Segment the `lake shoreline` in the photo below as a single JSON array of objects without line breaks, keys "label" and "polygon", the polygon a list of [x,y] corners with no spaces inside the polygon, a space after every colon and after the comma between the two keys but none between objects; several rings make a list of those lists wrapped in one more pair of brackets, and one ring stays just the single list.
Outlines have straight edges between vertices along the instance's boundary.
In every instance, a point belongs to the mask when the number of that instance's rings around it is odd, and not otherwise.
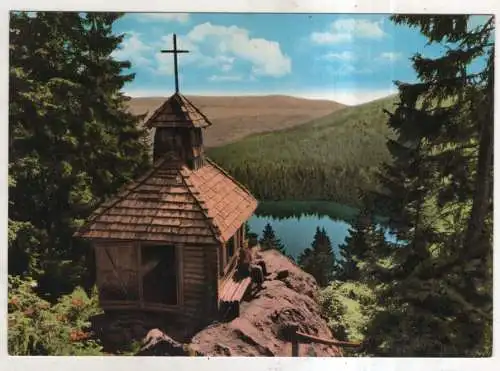
[{"label": "lake shoreline", "polygon": [[[324,228],[331,241],[335,255],[339,257],[339,250],[353,225],[359,212],[358,208],[329,201],[304,201],[295,200],[291,201],[261,201],[255,213],[248,222],[251,233],[256,233],[259,239],[266,224],[270,224],[277,236],[285,246],[289,254],[295,258],[306,248],[311,246],[317,228]],[[394,239],[387,231],[387,239],[392,240]]]}]

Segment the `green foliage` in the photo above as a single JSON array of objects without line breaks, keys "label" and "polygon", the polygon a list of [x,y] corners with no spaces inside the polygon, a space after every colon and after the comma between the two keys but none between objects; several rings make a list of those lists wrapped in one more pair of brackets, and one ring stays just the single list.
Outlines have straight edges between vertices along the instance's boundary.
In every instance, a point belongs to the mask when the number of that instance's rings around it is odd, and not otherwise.
[{"label": "green foliage", "polygon": [[56,304],[52,305],[38,296],[34,291],[37,284],[35,280],[9,276],[8,307],[8,350],[10,355],[101,355],[101,346],[94,340],[89,332],[89,318],[101,312],[98,306],[97,293],[95,289],[89,298],[82,288],[76,288],[71,294],[62,296]]},{"label": "green foliage", "polygon": [[262,231],[262,236],[259,240],[260,247],[263,251],[271,249],[275,249],[282,253],[283,255],[288,256],[287,252],[285,247],[281,241],[276,235],[270,223],[267,223],[264,228],[263,233]]},{"label": "green foliage", "polygon": [[298,263],[301,268],[312,275],[316,280],[319,286],[323,287],[327,285],[334,275],[335,267],[335,258],[330,239],[324,228],[320,229],[318,226],[311,247],[312,248],[307,248],[298,256]]},{"label": "green foliage", "polygon": [[81,13],[37,12],[34,17],[22,12],[11,12],[9,56],[10,65],[9,124],[9,274],[35,277],[39,284],[38,291],[53,300],[60,294],[70,292],[76,285],[92,283],[92,278],[84,268],[89,249],[85,242],[71,239],[74,231],[99,203],[115,192],[124,182],[138,174],[148,163],[148,152],[143,131],[137,128],[138,118],[125,112],[126,98],[119,92],[125,83],[134,77],[123,72],[130,64],[114,60],[111,55],[124,37],[112,35],[112,25],[121,15],[117,13]]},{"label": "green foliage", "polygon": [[332,330],[335,337],[340,340],[344,340],[356,342],[362,342],[364,339],[364,334],[371,315],[376,310],[374,305],[376,301],[374,292],[365,284],[354,281],[343,282],[339,281],[332,281],[329,285],[321,290],[318,295],[318,301],[322,309],[323,314],[328,318],[328,325]]},{"label": "green foliage", "polygon": [[[375,276],[364,275],[364,280],[375,289],[379,310],[372,316],[365,332],[367,354],[381,356],[474,356],[491,354],[492,293],[492,195],[493,67],[492,18],[483,25],[472,30],[467,29],[468,16],[394,16],[395,23],[419,28],[431,43],[436,42],[446,45],[444,53],[433,60],[417,54],[412,61],[420,81],[414,84],[398,83],[400,102],[394,112],[389,114],[388,124],[397,136],[387,142],[393,161],[382,169],[380,178],[383,192],[376,194],[373,200],[376,208],[388,216],[387,224],[404,243],[396,246],[366,244],[372,260],[385,261],[385,266],[375,266]],[[478,72],[471,69],[474,61],[482,66]]]},{"label": "green foliage", "polygon": [[386,240],[384,230],[376,225],[374,215],[367,209],[363,209],[359,214],[349,230],[349,234],[346,238],[344,244],[339,246],[340,256],[338,260],[335,275],[338,280],[343,281],[375,282],[384,278],[384,273],[385,261],[378,258],[391,248],[391,244]]},{"label": "green foliage", "polygon": [[[379,176],[380,188],[364,197],[365,210],[354,224],[341,250],[340,270],[337,277],[345,281],[333,283],[319,294],[319,300],[337,336],[364,341],[364,355],[390,356],[491,356],[492,336],[492,140],[493,25],[492,19],[472,30],[467,26],[468,16],[393,16],[396,23],[419,28],[431,43],[436,42],[446,45],[444,53],[435,59],[427,59],[418,54],[412,60],[420,81],[414,84],[399,83],[399,102],[394,112],[388,112],[388,127],[396,135],[388,140],[387,148],[393,159],[382,166]],[[371,210],[375,210],[385,216],[382,223],[393,230],[401,243],[389,244],[377,228]],[[480,67],[473,71],[471,65],[478,57]],[[363,294],[351,288],[366,290]]]},{"label": "green foliage", "polygon": [[348,107],[317,120],[282,131],[253,135],[231,144],[209,150],[208,154],[251,190],[260,200],[327,200],[354,205],[360,204],[360,191],[373,190],[377,188],[376,169],[382,162],[391,160],[385,145],[386,138],[393,135],[386,125],[386,118],[382,109],[392,110],[397,99],[392,97],[357,106]]}]

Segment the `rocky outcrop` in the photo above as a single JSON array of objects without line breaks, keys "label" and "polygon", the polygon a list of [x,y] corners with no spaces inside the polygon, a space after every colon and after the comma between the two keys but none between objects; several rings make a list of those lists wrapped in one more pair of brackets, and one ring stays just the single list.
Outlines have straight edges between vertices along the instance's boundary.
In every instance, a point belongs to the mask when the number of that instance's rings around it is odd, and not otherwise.
[{"label": "rocky outcrop", "polygon": [[[239,317],[227,323],[216,323],[202,330],[192,338],[190,346],[195,351],[211,356],[291,356],[291,345],[282,334],[283,327],[298,326],[299,331],[307,334],[330,339],[334,338],[325,320],[321,315],[320,308],[313,298],[318,286],[313,277],[303,271],[292,262],[277,251],[272,250],[259,253],[266,266],[267,273],[261,289],[250,296],[241,305]],[[301,344],[299,351],[299,356],[341,356],[341,350],[337,347],[318,344]]]},{"label": "rocky outcrop", "polygon": [[143,345],[139,352],[135,355],[140,356],[201,356],[202,354],[193,350],[187,345],[178,342],[171,338],[160,330],[158,329],[150,330],[143,341]]},{"label": "rocky outcrop", "polygon": [[[260,267],[262,281],[261,285],[253,284],[252,291],[244,299],[240,307],[240,316],[228,322],[214,323],[195,334],[184,326],[178,328],[165,324],[163,316],[138,312],[113,313],[93,319],[93,328],[103,343],[107,351],[114,352],[121,349],[130,348],[131,343],[139,343],[142,347],[136,355],[149,356],[291,356],[291,344],[286,330],[292,328],[309,335],[329,339],[334,338],[325,319],[321,316],[320,309],[314,298],[318,286],[313,277],[302,270],[289,259],[275,250],[260,252],[256,251],[253,263]],[[337,347],[324,345],[316,344],[301,344],[299,348],[299,356],[342,356],[341,350]]]}]

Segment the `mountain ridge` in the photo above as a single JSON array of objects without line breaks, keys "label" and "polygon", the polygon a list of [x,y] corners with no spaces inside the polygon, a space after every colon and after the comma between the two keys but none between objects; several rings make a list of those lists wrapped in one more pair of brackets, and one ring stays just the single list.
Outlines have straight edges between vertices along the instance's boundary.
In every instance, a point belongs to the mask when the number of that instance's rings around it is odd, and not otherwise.
[{"label": "mountain ridge", "polygon": [[[242,139],[249,135],[260,133],[277,131],[293,127],[342,109],[348,107],[335,101],[300,98],[282,95],[248,96],[217,96],[185,95],[215,124],[204,132],[205,143],[206,147],[216,147]],[[132,114],[139,115],[146,114],[145,121],[165,101],[166,97],[132,97],[128,103],[128,109]]]}]

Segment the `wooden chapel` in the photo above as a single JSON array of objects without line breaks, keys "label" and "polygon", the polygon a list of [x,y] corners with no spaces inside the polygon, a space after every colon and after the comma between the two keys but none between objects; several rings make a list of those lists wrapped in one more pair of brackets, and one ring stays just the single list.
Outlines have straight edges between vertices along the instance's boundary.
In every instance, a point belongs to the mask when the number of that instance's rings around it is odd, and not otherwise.
[{"label": "wooden chapel", "polygon": [[85,225],[76,232],[75,236],[90,240],[95,253],[96,272],[101,306],[105,311],[132,310],[163,312],[178,323],[205,322],[217,317],[224,298],[223,290],[234,277],[240,249],[246,248],[245,223],[255,211],[258,203],[252,194],[204,154],[202,129],[211,125],[207,117],[184,96],[178,91],[177,53],[184,52],[177,49],[176,38],[174,34],[174,50],[163,51],[174,53],[176,92],[162,104],[146,122],[147,127],[155,130],[153,154],[154,162],[152,169],[128,184],[114,197],[99,207],[91,216]]}]

